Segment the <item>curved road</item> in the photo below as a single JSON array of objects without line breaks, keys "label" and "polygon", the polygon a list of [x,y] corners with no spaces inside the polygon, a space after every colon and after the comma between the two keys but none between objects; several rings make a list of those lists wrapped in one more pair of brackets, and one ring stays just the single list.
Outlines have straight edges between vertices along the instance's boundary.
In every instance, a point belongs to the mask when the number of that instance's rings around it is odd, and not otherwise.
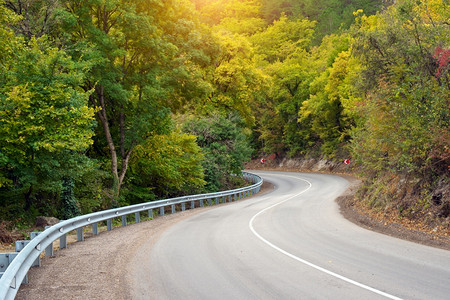
[{"label": "curved road", "polygon": [[397,239],[363,229],[343,218],[334,199],[346,189],[348,182],[341,177],[331,175],[273,172],[254,172],[275,185],[274,191],[260,196],[211,209],[178,223],[166,231],[155,244],[143,246],[132,263],[134,276],[133,289],[132,299],[450,299],[450,252]]}]

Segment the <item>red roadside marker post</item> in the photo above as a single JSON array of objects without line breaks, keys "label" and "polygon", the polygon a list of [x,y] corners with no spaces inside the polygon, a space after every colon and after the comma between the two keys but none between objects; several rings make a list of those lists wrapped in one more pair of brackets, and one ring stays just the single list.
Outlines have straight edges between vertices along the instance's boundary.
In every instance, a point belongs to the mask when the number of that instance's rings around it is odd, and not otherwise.
[{"label": "red roadside marker post", "polygon": [[349,159],[345,159],[344,162],[344,164],[348,165],[349,163],[350,165],[350,160]]}]

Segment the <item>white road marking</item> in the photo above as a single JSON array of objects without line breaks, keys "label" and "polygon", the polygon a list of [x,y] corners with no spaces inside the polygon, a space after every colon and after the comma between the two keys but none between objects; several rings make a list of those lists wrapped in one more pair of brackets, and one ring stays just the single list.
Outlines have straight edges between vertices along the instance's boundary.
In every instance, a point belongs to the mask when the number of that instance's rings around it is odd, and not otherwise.
[{"label": "white road marking", "polygon": [[299,193],[280,202],[270,206],[260,211],[252,217],[249,223],[249,227],[253,234],[266,244],[274,249],[287,256],[306,265],[307,265],[322,272],[337,278],[364,289],[365,289],[390,299],[401,300],[403,299],[363,284],[338,274],[316,265],[303,259],[296,256],[284,250],[270,242],[257,233],[253,225],[254,220],[260,215],[267,211],[300,195],[304,193],[310,189],[313,185],[308,180],[292,176],[284,175],[285,177],[289,177],[301,180],[306,182],[310,185],[307,188]]}]

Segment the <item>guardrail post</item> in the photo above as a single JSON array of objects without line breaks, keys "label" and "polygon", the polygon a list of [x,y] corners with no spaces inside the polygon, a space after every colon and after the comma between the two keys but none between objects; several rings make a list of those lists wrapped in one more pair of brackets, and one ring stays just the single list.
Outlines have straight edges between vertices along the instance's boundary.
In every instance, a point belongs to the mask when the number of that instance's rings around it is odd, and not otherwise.
[{"label": "guardrail post", "polygon": [[136,212],[135,215],[135,223],[140,223],[140,212]]},{"label": "guardrail post", "polygon": [[173,203],[171,206],[171,213],[173,214],[177,211],[175,210],[175,206]]},{"label": "guardrail post", "polygon": [[153,213],[153,209],[149,209],[148,212],[148,217],[153,219],[154,217]]},{"label": "guardrail post", "polygon": [[121,217],[122,221],[122,226],[127,226],[127,216],[125,215]]},{"label": "guardrail post", "polygon": [[83,241],[84,241],[83,227],[79,227],[81,228],[77,228],[77,240],[78,242]]},{"label": "guardrail post", "polygon": [[112,219],[108,219],[107,222],[107,230],[110,231],[114,228],[113,227]]},{"label": "guardrail post", "polygon": [[30,232],[30,240],[32,240],[36,237],[41,233],[43,232]]},{"label": "guardrail post", "polygon": [[165,213],[165,211],[164,207],[160,207],[160,214],[162,217]]},{"label": "guardrail post", "polygon": [[27,240],[16,240],[15,243],[15,251],[18,252],[19,252],[31,241]]},{"label": "guardrail post", "polygon": [[[32,265],[33,267],[36,266],[40,267],[41,265],[40,255],[33,263]],[[43,232],[31,232],[30,235],[30,240],[32,240],[38,236],[38,235],[42,233]]]},{"label": "guardrail post", "polygon": [[[23,240],[25,241],[20,240],[15,242],[15,250],[16,252],[20,252],[30,241],[31,240]],[[41,266],[41,263],[40,256],[33,262],[32,266]],[[38,232],[33,238],[39,234]]]},{"label": "guardrail post", "polygon": [[[53,256],[53,244],[50,244],[45,250],[45,255],[46,257],[50,257]],[[51,227],[52,226],[46,226],[43,228],[47,229]]]},{"label": "guardrail post", "polygon": [[195,208],[195,204],[193,200],[191,202],[190,209],[191,209]]},{"label": "guardrail post", "polygon": [[[67,247],[67,234],[62,234],[64,235],[60,236],[59,240],[60,242],[60,249],[68,248]],[[60,220],[60,222],[62,222],[65,220]]]},{"label": "guardrail post", "polygon": [[234,194],[234,201],[237,201],[237,194]]},{"label": "guardrail post", "polygon": [[92,226],[92,231],[94,235],[98,235],[99,233],[98,227],[98,223],[93,223]]},{"label": "guardrail post", "polygon": [[67,234],[62,234],[64,235],[60,236],[59,241],[60,239],[60,249],[63,249],[67,248]]},{"label": "guardrail post", "polygon": [[208,205],[211,206],[212,206],[212,198],[208,198]]},{"label": "guardrail post", "polygon": [[0,272],[4,272],[7,268],[9,264],[9,253],[0,253]]},{"label": "guardrail post", "polygon": [[53,243],[51,243],[45,250],[45,256],[48,257],[52,257],[54,255],[53,248]]},{"label": "guardrail post", "polygon": [[185,211],[185,202],[183,202],[182,204],[181,202],[181,207],[182,211]]},{"label": "guardrail post", "polygon": [[[0,253],[0,278],[1,278],[4,272],[12,262],[14,259],[18,254],[17,252],[13,253]],[[26,274],[22,282],[22,284],[28,284],[28,274]]]},{"label": "guardrail post", "polygon": [[204,206],[204,202],[203,204],[204,199],[201,199],[200,202],[200,207],[203,207]]}]

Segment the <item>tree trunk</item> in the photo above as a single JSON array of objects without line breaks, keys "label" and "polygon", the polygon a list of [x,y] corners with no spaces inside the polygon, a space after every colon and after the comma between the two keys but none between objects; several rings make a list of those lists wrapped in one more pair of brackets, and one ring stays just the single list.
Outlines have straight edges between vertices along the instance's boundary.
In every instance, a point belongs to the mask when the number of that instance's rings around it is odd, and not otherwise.
[{"label": "tree trunk", "polygon": [[[113,207],[118,205],[118,199],[120,192],[120,188],[123,181],[119,179],[118,162],[117,153],[115,145],[111,134],[107,117],[106,112],[106,108],[104,96],[104,87],[100,85],[97,89],[98,98],[101,110],[97,112],[99,118],[102,124],[107,142],[110,151],[111,159],[111,168],[113,179],[113,195],[111,204]],[[124,173],[122,169],[122,172],[120,173]],[[124,178],[125,174],[123,174]]]},{"label": "tree trunk", "polygon": [[33,185],[31,182],[29,189],[25,195],[25,205],[24,207],[25,211],[29,211],[32,205],[32,200],[31,196],[33,189]]}]

